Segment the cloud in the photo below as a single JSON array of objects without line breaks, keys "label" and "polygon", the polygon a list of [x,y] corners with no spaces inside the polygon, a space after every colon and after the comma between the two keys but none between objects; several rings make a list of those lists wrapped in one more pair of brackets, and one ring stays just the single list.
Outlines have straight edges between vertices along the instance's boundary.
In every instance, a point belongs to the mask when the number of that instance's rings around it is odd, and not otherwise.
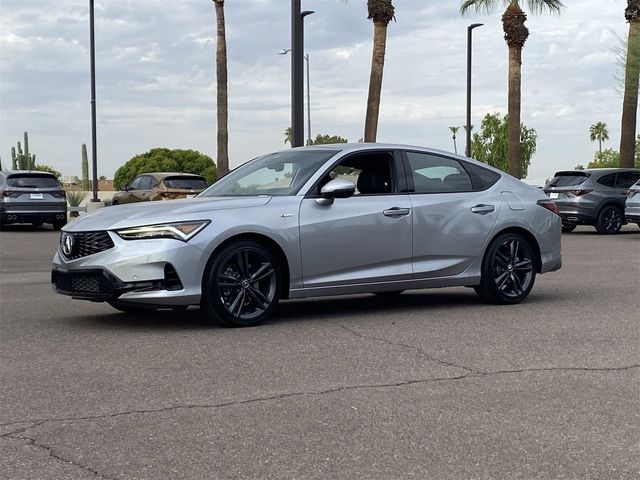
[{"label": "cloud", "polygon": [[[216,150],[215,12],[212,2],[191,0],[117,0],[96,3],[96,23],[99,173],[109,176],[129,157],[157,146],[194,148],[213,156]],[[507,52],[498,11],[490,15],[459,15],[457,2],[425,2],[421,0],[396,0],[396,21],[389,25],[378,139],[452,149],[449,126],[464,124],[466,76],[466,25],[478,21],[485,25],[474,31],[473,70],[473,123],[479,125],[483,114],[507,111]],[[70,176],[80,171],[80,144],[90,142],[88,16],[87,1],[0,0],[0,153],[5,158],[24,130],[29,130],[33,152]],[[617,147],[622,99],[615,90],[616,57],[612,50],[626,34],[623,1],[584,0],[578,4],[569,3],[561,16],[529,15],[530,37],[523,50],[523,122],[539,131],[539,147],[530,170],[532,175],[545,178],[557,170],[588,162],[595,150],[588,138],[588,125],[600,120],[609,123],[611,141],[607,146]],[[290,57],[277,54],[290,46],[290,2],[283,0],[236,0],[225,3],[229,64],[230,154],[232,166],[262,153],[283,148],[282,133],[290,124]],[[305,19],[305,48],[310,57],[312,132],[340,134],[355,142],[362,136],[371,58],[372,27],[363,1],[303,0],[303,8],[317,11]]]}]

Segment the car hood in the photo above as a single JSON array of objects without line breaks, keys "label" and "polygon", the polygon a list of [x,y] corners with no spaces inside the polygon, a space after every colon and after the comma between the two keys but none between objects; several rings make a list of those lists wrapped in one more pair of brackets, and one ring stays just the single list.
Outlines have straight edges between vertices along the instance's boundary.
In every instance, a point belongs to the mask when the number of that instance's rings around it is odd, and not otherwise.
[{"label": "car hood", "polygon": [[210,218],[210,212],[222,210],[265,206],[272,198],[267,196],[259,196],[257,197],[208,197],[165,201],[153,201],[106,207],[98,209],[69,223],[64,227],[63,231],[90,231],[125,228],[142,225]]}]

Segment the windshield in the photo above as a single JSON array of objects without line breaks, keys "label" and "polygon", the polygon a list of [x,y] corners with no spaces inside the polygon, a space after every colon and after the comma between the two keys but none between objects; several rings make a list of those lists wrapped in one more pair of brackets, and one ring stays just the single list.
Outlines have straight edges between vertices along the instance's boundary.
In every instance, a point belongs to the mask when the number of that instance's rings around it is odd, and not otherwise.
[{"label": "windshield", "polygon": [[10,187],[33,188],[59,188],[59,185],[57,181],[54,177],[49,175],[27,174],[16,174],[7,178],[7,185]]},{"label": "windshield", "polygon": [[282,196],[295,195],[316,171],[330,158],[341,150],[324,149],[322,150],[292,150],[275,153],[263,156],[250,161],[234,170],[197,196],[200,197],[229,196],[252,196],[259,195]]},{"label": "windshield", "polygon": [[588,174],[584,173],[574,172],[557,172],[554,177],[549,184],[548,187],[559,187],[576,186],[581,184],[588,178]]}]

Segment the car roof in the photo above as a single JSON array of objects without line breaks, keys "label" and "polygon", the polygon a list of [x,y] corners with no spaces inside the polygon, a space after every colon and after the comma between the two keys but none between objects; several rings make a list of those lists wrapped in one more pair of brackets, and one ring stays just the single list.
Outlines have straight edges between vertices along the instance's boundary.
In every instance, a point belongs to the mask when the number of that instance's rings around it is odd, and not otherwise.
[{"label": "car roof", "polygon": [[602,175],[619,172],[627,172],[640,173],[640,169],[632,168],[589,168],[582,170],[564,170],[558,171],[553,175],[564,174],[592,174],[590,175],[598,174],[602,174]]},{"label": "car roof", "polygon": [[147,175],[154,176],[156,179],[161,180],[167,178],[167,177],[180,176],[188,177],[203,178],[202,175],[193,174],[189,173],[177,172],[146,172],[137,176]]},{"label": "car roof", "polygon": [[37,175],[42,175],[51,176],[55,178],[55,175],[49,172],[36,170],[3,170],[5,171],[0,171],[0,174],[2,174],[6,176],[6,177],[10,177],[16,175],[32,174]]}]

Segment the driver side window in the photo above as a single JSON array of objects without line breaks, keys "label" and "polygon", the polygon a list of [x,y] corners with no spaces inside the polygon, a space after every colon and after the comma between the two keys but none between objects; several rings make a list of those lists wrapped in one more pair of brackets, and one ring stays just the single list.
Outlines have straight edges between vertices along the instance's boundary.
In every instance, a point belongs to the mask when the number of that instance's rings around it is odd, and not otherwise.
[{"label": "driver side window", "polygon": [[374,152],[368,153],[364,152],[347,158],[334,167],[322,180],[318,186],[318,195],[320,190],[325,184],[334,179],[339,178],[347,180],[357,186],[354,195],[383,195],[393,193],[394,189],[392,169],[392,157],[391,153],[381,152]]},{"label": "driver side window", "polygon": [[143,177],[141,176],[133,180],[129,187],[129,190],[139,190],[140,188],[141,182]]}]

